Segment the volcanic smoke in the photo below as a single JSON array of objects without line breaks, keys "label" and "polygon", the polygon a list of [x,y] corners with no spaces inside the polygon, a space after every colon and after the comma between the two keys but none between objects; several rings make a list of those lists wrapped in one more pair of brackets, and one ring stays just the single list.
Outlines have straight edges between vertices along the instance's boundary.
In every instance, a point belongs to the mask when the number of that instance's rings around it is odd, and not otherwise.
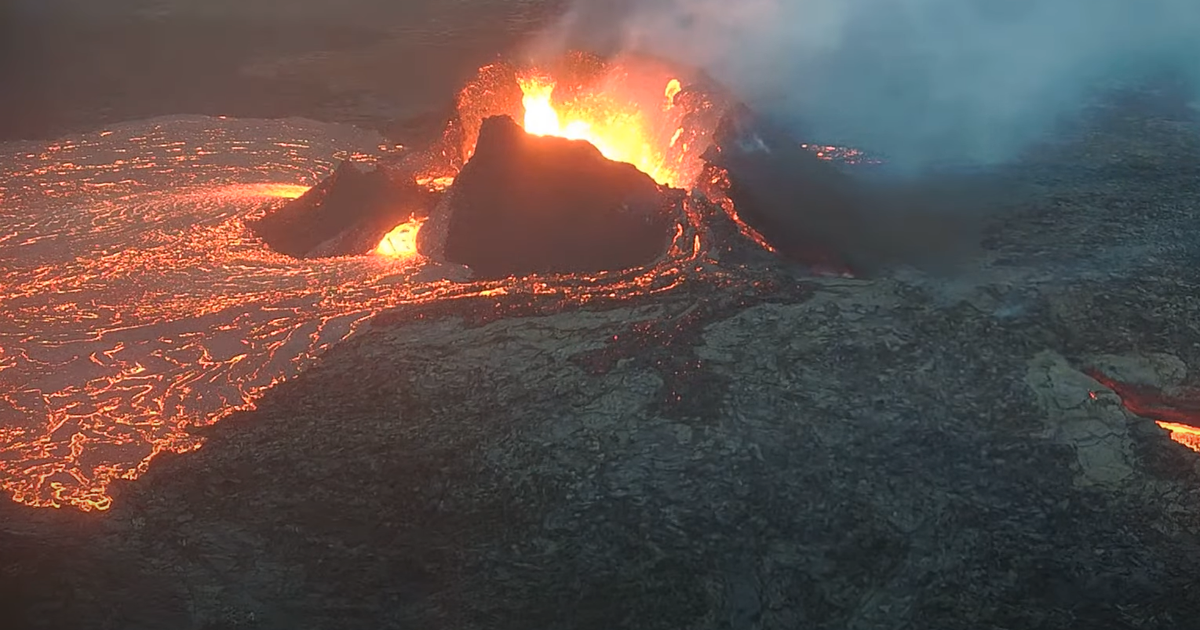
[{"label": "volcanic smoke", "polygon": [[655,55],[704,69],[761,112],[789,126],[795,135],[864,147],[886,156],[893,170],[919,171],[932,166],[1003,163],[1021,154],[1063,120],[1076,120],[1100,90],[1139,84],[1147,73],[1168,73],[1191,83],[1191,98],[1200,104],[1200,4],[1191,0],[817,0],[741,0],[735,4],[713,0],[572,0],[564,18],[532,48],[535,55],[553,55],[565,48],[580,47],[612,54],[629,52]]}]

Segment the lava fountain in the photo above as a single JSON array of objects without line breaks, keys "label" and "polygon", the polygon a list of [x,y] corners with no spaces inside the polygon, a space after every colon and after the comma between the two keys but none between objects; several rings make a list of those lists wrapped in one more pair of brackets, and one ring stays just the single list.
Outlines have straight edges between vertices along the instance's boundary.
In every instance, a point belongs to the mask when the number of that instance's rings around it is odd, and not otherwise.
[{"label": "lava fountain", "polygon": [[[571,103],[561,114],[552,100],[556,82],[547,76],[527,75],[518,80],[522,90],[523,126],[529,134],[556,136],[573,140],[582,140],[592,144],[608,159],[632,164],[661,184],[683,188],[691,182],[685,181],[686,173],[680,173],[667,164],[664,149],[669,149],[682,135],[683,129],[678,127],[672,132],[672,140],[665,146],[651,142],[647,127],[647,116],[638,108],[623,107],[614,101],[612,94],[590,94],[585,103]],[[671,78],[664,85],[662,112],[670,111],[674,105],[674,98],[682,89],[678,79]]]}]

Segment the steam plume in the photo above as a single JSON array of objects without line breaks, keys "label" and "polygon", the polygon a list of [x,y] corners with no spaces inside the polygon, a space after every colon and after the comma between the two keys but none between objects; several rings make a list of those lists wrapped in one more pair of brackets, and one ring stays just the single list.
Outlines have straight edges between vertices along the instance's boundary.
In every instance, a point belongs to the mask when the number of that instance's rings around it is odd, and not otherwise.
[{"label": "steam plume", "polygon": [[815,140],[854,144],[887,153],[894,163],[917,167],[942,162],[993,163],[1007,159],[1049,129],[1061,117],[1075,115],[1095,88],[1137,76],[1147,68],[1164,66],[1200,77],[1200,3],[1195,0],[575,0],[561,22],[542,42],[543,47],[585,47],[604,52],[637,50],[704,67],[764,112],[821,136]]}]

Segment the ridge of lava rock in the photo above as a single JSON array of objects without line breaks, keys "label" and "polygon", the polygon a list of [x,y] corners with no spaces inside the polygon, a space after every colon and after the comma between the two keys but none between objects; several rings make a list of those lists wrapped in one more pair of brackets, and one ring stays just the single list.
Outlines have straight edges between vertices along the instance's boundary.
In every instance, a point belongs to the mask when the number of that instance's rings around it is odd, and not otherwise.
[{"label": "ridge of lava rock", "polygon": [[[727,193],[737,209],[739,217],[756,230],[784,256],[806,263],[846,257],[845,235],[862,235],[869,227],[851,181],[845,175],[802,148],[800,143],[785,130],[770,124],[742,105],[733,109],[722,118],[714,132],[713,145],[704,153],[705,162],[728,171],[730,186]],[[852,266],[859,267],[862,261],[848,261]]]},{"label": "ridge of lava rock", "polygon": [[364,172],[349,161],[344,161],[330,176],[304,194],[251,225],[252,230],[273,250],[295,258],[309,258],[365,254],[371,251],[388,231],[434,203],[429,192],[421,189],[409,178],[393,176],[383,167]]},{"label": "ridge of lava rock", "polygon": [[[776,125],[742,105],[727,111],[714,132],[713,143],[702,156],[709,165],[726,171],[729,185],[725,193],[737,209],[738,216],[784,256],[808,265],[837,261],[856,274],[875,274],[888,267],[905,265],[934,270],[975,254],[981,237],[981,217],[960,211],[961,194],[950,182],[904,181],[881,183],[850,174],[815,156],[784,128]],[[976,181],[972,190],[983,190]]]},{"label": "ridge of lava rock", "polygon": [[670,197],[650,177],[633,166],[607,159],[588,142],[527,134],[510,116],[497,116],[483,120],[475,152],[455,181],[448,197],[430,221],[444,224],[444,241],[439,244],[422,244],[422,251],[437,250],[447,261],[467,265],[479,277],[501,277],[539,273],[571,273],[626,269],[652,263],[664,254],[671,235]]}]

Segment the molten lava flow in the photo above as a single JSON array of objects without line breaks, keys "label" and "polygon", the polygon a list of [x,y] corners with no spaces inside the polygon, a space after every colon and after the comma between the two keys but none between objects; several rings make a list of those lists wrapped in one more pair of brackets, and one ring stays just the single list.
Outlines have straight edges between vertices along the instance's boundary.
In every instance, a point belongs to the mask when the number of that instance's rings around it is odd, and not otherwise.
[{"label": "molten lava flow", "polygon": [[1136,415],[1152,419],[1162,428],[1170,432],[1171,439],[1200,453],[1200,396],[1172,397],[1148,387],[1131,385],[1119,382],[1095,370],[1088,370],[1087,374],[1097,381],[1117,394],[1128,411]]},{"label": "molten lava flow", "polygon": [[728,193],[731,186],[728,170],[715,166],[711,166],[705,169],[704,175],[697,183],[697,189],[711,202],[719,206],[736,226],[741,234],[768,252],[777,251],[766,239],[762,234],[749,225],[739,216],[734,203]]},{"label": "molten lava flow", "polygon": [[[161,452],[191,452],[203,444],[191,430],[252,407],[269,388],[309,367],[327,348],[351,336],[382,310],[481,296],[548,296],[565,304],[670,291],[683,282],[699,249],[693,225],[680,223],[667,260],[654,268],[584,275],[548,276],[462,283],[439,279],[418,281],[426,260],[411,255],[399,266],[378,255],[298,260],[269,251],[246,224],[332,173],[339,155],[367,153],[379,145],[375,135],[352,128],[302,121],[245,121],[181,116],[136,123],[44,144],[0,142],[0,305],[0,490],[28,506],[105,510],[111,505],[110,483],[138,478]],[[388,236],[385,253],[411,253],[419,225],[406,223]],[[431,179],[423,184],[433,189],[450,181]]]},{"label": "molten lava flow", "polygon": [[1170,436],[1172,440],[1193,450],[1200,453],[1200,428],[1182,424],[1160,421],[1156,422],[1162,428],[1170,432]]},{"label": "molten lava flow", "polygon": [[[361,162],[383,151],[374,133],[305,121],[244,121],[182,116],[136,123],[45,144],[0,143],[0,359],[0,489],[25,505],[104,510],[112,503],[107,490],[115,479],[137,479],[159,453],[192,451],[203,443],[191,430],[253,406],[267,389],[309,367],[324,350],[345,339],[383,310],[473,297],[542,296],[566,304],[660,294],[702,274],[726,273],[699,266],[707,205],[688,197],[665,258],[653,267],[616,272],[552,275],[461,283],[440,279],[421,281],[426,259],[414,253],[420,223],[404,223],[386,236],[372,256],[295,260],[267,250],[246,225],[329,175],[341,158]],[[482,118],[502,114],[525,120],[526,131],[591,141],[609,158],[633,164],[661,183],[687,189],[705,179],[704,153],[723,110],[720,102],[669,78],[673,71],[608,68],[586,80],[573,75],[519,74],[509,66],[491,64],[460,93],[456,118],[412,177],[431,192],[449,188],[473,147]],[[717,202],[721,174],[708,173]]]},{"label": "molten lava flow", "polygon": [[[555,104],[553,98],[556,85],[553,79],[532,72],[520,78],[519,83],[523,94],[524,128],[530,134],[554,136],[590,142],[606,157],[615,161],[630,163],[649,175],[659,183],[683,188],[689,183],[683,173],[671,166],[665,151],[673,142],[659,143],[650,133],[650,123],[640,104],[620,101],[614,94],[589,93],[570,102]],[[665,99],[661,108],[668,111],[681,88],[678,80],[672,78],[663,92]],[[683,130],[676,128],[671,131],[677,137]]]},{"label": "molten lava flow", "polygon": [[825,161],[834,162],[850,165],[878,165],[884,163],[880,159],[868,156],[859,149],[830,145],[801,144],[801,147],[811,152],[818,158]]},{"label": "molten lava flow", "polygon": [[247,185],[242,187],[245,193],[249,196],[256,196],[283,199],[295,199],[301,196],[311,188],[310,186],[293,184],[255,184]]},{"label": "molten lava flow", "polygon": [[379,255],[395,258],[410,259],[418,255],[417,246],[417,235],[423,220],[414,218],[393,228],[381,241],[375,251]]},{"label": "molten lava flow", "polygon": [[414,179],[418,185],[429,190],[436,191],[443,191],[449,188],[453,183],[455,178],[451,176],[441,176],[437,177],[431,176],[421,176]]}]

